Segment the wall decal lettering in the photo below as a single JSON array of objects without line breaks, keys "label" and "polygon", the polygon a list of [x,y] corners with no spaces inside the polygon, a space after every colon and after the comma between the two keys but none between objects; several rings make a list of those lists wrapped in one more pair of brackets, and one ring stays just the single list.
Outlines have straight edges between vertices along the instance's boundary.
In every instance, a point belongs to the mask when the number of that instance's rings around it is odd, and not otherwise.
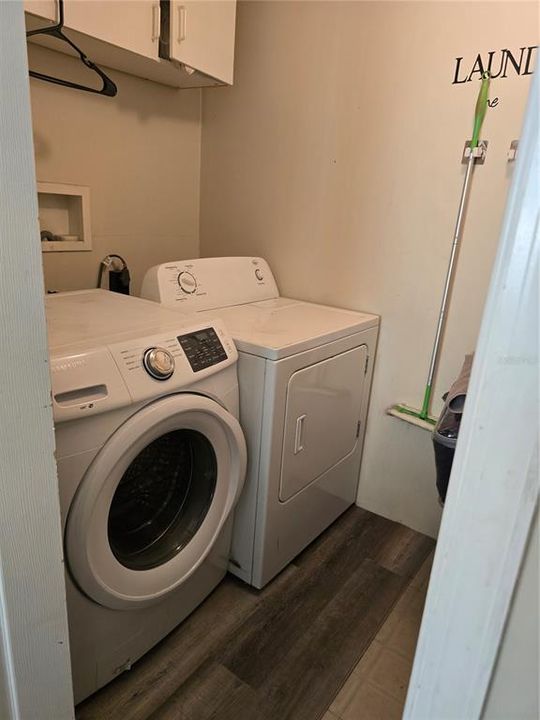
[{"label": "wall decal lettering", "polygon": [[512,51],[506,48],[497,51],[493,50],[484,55],[478,53],[472,64],[464,62],[464,57],[457,57],[452,84],[459,84],[469,82],[475,79],[481,79],[482,73],[486,71],[490,72],[492,78],[506,78],[510,75],[531,75],[533,71],[534,60],[538,45],[526,47],[521,47],[516,51]]}]

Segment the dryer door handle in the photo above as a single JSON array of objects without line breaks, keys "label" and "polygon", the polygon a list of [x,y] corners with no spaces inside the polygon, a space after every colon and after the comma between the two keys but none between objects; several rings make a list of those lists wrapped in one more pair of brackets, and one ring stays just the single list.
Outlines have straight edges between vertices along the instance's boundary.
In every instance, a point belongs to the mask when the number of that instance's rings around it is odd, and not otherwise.
[{"label": "dryer door handle", "polygon": [[302,414],[302,415],[298,417],[296,421],[295,438],[294,453],[295,455],[304,450],[303,439],[304,423],[306,418],[306,414]]}]

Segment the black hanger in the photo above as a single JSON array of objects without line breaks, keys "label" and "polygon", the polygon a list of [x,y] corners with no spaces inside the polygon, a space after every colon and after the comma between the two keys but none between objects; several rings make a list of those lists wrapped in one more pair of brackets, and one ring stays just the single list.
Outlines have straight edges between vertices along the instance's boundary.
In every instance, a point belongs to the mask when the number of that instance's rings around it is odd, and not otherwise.
[{"label": "black hanger", "polygon": [[63,0],[58,0],[59,6],[59,22],[55,25],[26,32],[26,36],[29,37],[40,34],[54,37],[66,43],[77,52],[83,64],[97,74],[103,80],[103,88],[97,89],[30,70],[29,72],[30,76],[39,79],[68,87],[111,97],[114,97],[117,93],[117,86],[106,74],[85,55],[63,32],[64,14]]}]

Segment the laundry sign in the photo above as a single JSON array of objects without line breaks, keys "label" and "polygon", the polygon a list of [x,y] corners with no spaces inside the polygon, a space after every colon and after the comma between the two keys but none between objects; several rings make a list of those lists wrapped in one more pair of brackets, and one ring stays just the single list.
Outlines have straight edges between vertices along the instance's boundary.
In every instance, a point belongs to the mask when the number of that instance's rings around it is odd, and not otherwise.
[{"label": "laundry sign", "polygon": [[483,54],[479,53],[474,58],[456,57],[455,62],[454,74],[452,84],[458,84],[470,82],[481,77],[484,72],[489,72],[492,79],[499,78],[503,79],[515,75],[529,75],[533,74],[534,62],[538,46],[534,45],[513,50],[506,48],[499,50],[493,50]]}]

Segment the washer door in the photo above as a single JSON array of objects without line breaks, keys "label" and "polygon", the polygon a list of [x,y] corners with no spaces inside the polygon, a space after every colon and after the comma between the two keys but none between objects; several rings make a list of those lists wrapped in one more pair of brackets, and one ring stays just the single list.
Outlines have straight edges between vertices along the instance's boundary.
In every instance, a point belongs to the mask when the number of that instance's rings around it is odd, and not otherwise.
[{"label": "washer door", "polygon": [[70,570],[81,589],[95,601],[109,608],[120,609],[150,605],[185,582],[206,558],[231,512],[242,489],[246,466],[246,451],[244,437],[237,420],[217,403],[203,396],[180,394],[159,400],[137,412],[114,433],[93,461],[82,481],[70,510],[66,530],[66,551]]}]

